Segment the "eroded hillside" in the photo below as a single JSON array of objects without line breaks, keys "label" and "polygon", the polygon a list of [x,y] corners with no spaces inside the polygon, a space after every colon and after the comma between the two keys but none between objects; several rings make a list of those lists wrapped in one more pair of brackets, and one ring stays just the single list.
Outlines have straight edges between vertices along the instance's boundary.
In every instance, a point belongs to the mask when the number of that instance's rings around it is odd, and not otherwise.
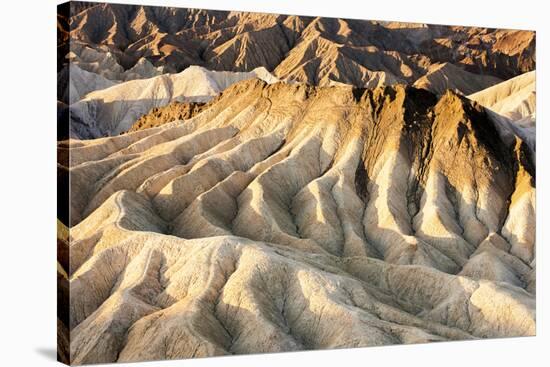
[{"label": "eroded hillside", "polygon": [[390,86],[365,89],[344,86],[322,87],[283,83],[270,84],[254,78],[231,85],[213,102],[185,122],[179,121],[114,137],[60,143],[70,151],[70,263],[66,272],[70,285],[71,360],[76,364],[350,347],[535,334],[535,168],[529,147],[519,136],[504,134],[481,106],[449,90],[441,95],[410,87]]}]

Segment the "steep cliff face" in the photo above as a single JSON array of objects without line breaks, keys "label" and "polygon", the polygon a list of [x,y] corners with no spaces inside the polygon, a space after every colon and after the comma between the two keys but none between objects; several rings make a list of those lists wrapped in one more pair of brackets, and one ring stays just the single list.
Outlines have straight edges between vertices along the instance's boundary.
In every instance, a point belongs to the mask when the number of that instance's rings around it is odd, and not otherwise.
[{"label": "steep cliff face", "polygon": [[535,170],[530,151],[521,138],[505,136],[481,106],[450,90],[438,96],[426,90],[398,85],[364,89],[347,86],[320,87],[283,83],[268,84],[255,78],[234,84],[192,118],[118,136],[86,141],[72,140],[59,146],[70,150],[69,170],[71,190],[70,242],[71,354],[74,363],[105,362],[363,346],[535,334]]}]

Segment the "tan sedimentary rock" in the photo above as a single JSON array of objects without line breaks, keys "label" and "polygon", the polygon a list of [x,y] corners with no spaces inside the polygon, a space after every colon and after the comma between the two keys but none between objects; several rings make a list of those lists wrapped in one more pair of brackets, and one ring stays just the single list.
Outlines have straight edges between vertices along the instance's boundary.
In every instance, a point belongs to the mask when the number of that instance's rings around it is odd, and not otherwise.
[{"label": "tan sedimentary rock", "polygon": [[502,140],[497,125],[481,106],[449,90],[440,97],[427,91],[398,85],[363,90],[346,86],[320,87],[283,83],[268,84],[257,79],[235,83],[192,118],[118,136],[86,141],[72,140],[62,144],[70,149],[71,217],[70,243],[71,357],[75,364],[365,346],[535,334],[534,262],[535,250],[535,169],[527,146],[518,136],[511,142]]},{"label": "tan sedimentary rock", "polygon": [[[262,65],[272,72],[282,63],[296,65],[291,68],[283,67],[278,77],[298,68],[311,80],[322,79],[319,73],[327,71],[318,64],[333,61],[338,67],[336,78],[353,78],[360,69],[387,72],[399,78],[413,77],[433,63],[449,62],[462,66],[471,72],[492,75],[506,79],[534,69],[535,63],[535,32],[474,27],[447,26],[391,22],[384,22],[269,14],[106,4],[95,4],[83,9],[75,9],[69,26],[65,26],[72,39],[96,49],[109,52],[117,59],[124,69],[128,69],[142,58],[149,59],[156,67],[166,67],[168,72],[176,72],[194,64],[217,70],[249,71]],[[320,48],[326,52],[326,58],[317,58]]]},{"label": "tan sedimentary rock", "polygon": [[139,118],[127,132],[132,132],[146,129],[159,126],[176,120],[186,120],[191,118],[200,112],[205,108],[206,103],[196,102],[173,102],[168,105],[161,107],[156,107],[152,109],[146,114]]},{"label": "tan sedimentary rock", "polygon": [[502,81],[494,76],[475,74],[464,70],[450,63],[444,63],[442,64],[435,64],[431,66],[426,74],[414,82],[413,86],[419,88],[423,88],[437,94],[442,94],[448,89],[464,95],[468,95],[478,91],[483,90]]},{"label": "tan sedimentary rock", "polygon": [[470,94],[489,86],[490,76],[507,79],[535,69],[535,32],[527,31],[345,19],[160,7],[81,3],[72,5],[70,17],[58,16],[59,44],[70,44],[70,51],[58,47],[59,59],[65,58],[82,69],[99,74],[111,80],[124,81],[147,78],[166,73],[179,73],[191,65],[199,65],[210,70],[248,72],[259,67],[264,67],[281,79],[298,81],[318,85],[341,83],[364,87],[394,84],[398,82],[411,84],[429,74],[438,90],[446,73],[436,70],[440,64],[450,65],[451,74],[466,77],[471,82],[463,83],[457,80],[450,84],[454,88],[458,86],[462,94]]},{"label": "tan sedimentary rock", "polygon": [[191,66],[180,73],[174,74],[164,74],[152,78],[127,81],[104,89],[93,91],[70,106],[70,131],[73,137],[86,138],[95,138],[108,135],[115,135],[128,131],[139,118],[154,108],[164,106],[172,102],[207,102],[234,83],[242,80],[259,77],[271,83],[278,80],[263,68],[256,69],[250,72],[220,72],[212,71],[196,66]]},{"label": "tan sedimentary rock", "polygon": [[[442,95],[448,88],[465,95],[470,95],[499,82],[535,70],[535,32],[512,30],[314,17],[109,4],[76,3],[70,6],[70,15],[58,15],[58,100],[69,106],[70,126],[63,123],[60,130],[74,138],[87,139],[116,135],[128,131],[137,120],[151,110],[175,101],[203,102],[222,91],[229,83],[218,83],[222,78],[235,81],[247,78],[243,73],[272,82],[279,80],[320,86],[347,85],[364,88],[401,84],[414,85]],[[196,91],[178,88],[182,74],[192,74]],[[524,133],[521,138],[534,147],[534,138]],[[69,64],[78,68],[74,78],[70,77]],[[533,119],[529,118],[519,124],[531,126]],[[224,73],[221,78],[213,76],[216,71]],[[120,85],[106,89],[110,82]],[[198,69],[209,76],[196,75]]]}]

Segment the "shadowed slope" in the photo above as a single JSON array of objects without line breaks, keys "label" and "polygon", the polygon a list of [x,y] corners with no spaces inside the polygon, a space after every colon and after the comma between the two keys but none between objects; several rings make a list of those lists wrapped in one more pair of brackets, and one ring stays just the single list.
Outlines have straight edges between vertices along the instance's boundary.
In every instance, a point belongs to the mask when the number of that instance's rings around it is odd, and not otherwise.
[{"label": "shadowed slope", "polygon": [[468,98],[480,104],[489,110],[491,119],[496,122],[502,135],[520,136],[527,144],[531,151],[531,155],[534,161],[536,146],[536,77],[535,70],[521,75],[468,96]]}]

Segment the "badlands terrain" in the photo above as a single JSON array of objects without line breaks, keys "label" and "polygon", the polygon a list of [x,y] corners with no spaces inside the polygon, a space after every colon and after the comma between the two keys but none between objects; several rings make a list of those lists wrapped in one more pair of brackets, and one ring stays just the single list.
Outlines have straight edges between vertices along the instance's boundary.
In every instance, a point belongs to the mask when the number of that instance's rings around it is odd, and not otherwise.
[{"label": "badlands terrain", "polygon": [[79,364],[183,358],[534,335],[536,282],[535,217],[535,36],[533,32],[199,10],[76,3],[58,15],[58,132],[58,355],[62,361]]},{"label": "badlands terrain", "polygon": [[61,109],[71,109],[70,117],[60,127],[60,138],[96,138],[128,131],[132,123],[152,108],[175,102],[203,102],[210,99],[231,84],[240,80],[257,77],[269,82],[281,81],[321,86],[348,84],[363,88],[400,84],[412,85],[440,94],[449,89],[466,96],[535,69],[535,32],[493,29],[477,27],[448,26],[236,12],[74,2],[61,8],[58,18],[58,98]]}]

